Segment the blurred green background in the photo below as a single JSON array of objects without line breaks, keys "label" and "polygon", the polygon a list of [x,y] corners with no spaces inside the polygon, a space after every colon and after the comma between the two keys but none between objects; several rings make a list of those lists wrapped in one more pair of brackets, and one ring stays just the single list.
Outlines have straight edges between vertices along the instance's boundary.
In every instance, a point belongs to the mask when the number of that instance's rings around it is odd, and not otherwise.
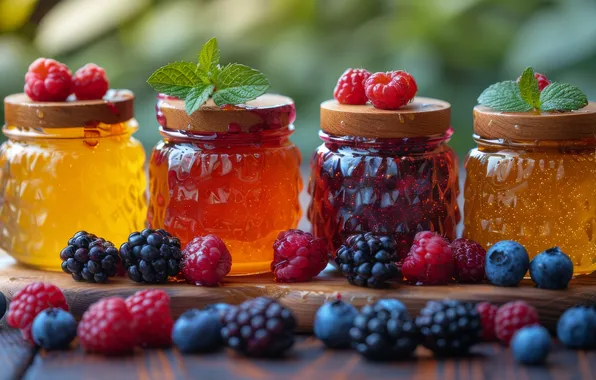
[{"label": "blurred green background", "polygon": [[528,65],[556,80],[578,84],[592,99],[596,99],[596,0],[250,0],[0,0],[0,96],[22,91],[24,75],[30,62],[40,56],[53,57],[69,65],[73,71],[87,62],[94,62],[106,68],[112,87],[132,89],[137,95],[136,114],[141,126],[138,136],[149,150],[159,139],[154,112],[155,94],[145,81],[153,70],[173,60],[194,60],[202,44],[214,35],[219,39],[223,62],[241,62],[259,69],[267,75],[274,91],[290,96],[296,100],[298,116],[294,138],[307,158],[317,144],[319,102],[331,97],[338,76],[348,67],[364,67],[372,71],[406,69],[414,75],[419,85],[419,94],[443,99],[453,103],[452,123],[456,131],[452,144],[462,157],[472,145],[472,109],[480,92],[490,83],[516,77]]}]

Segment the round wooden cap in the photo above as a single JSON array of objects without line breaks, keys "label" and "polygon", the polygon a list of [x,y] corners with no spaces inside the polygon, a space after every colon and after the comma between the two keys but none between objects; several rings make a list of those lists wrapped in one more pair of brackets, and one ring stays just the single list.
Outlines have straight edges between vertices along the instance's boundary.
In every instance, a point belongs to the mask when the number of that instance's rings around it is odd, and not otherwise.
[{"label": "round wooden cap", "polygon": [[397,110],[385,110],[374,108],[371,104],[361,105],[349,105],[341,104],[334,100],[325,101],[321,105],[321,130],[331,135],[356,136],[374,138],[401,138],[431,136],[445,133],[450,127],[450,113],[451,107],[449,103],[436,99],[420,97],[416,97],[413,102]]},{"label": "round wooden cap", "polygon": [[158,120],[163,128],[174,130],[178,130],[202,133],[238,133],[242,132],[246,133],[283,128],[288,126],[294,122],[296,115],[294,103],[290,97],[274,94],[265,94],[253,100],[241,105],[232,105],[218,106],[210,99],[198,110],[190,115],[186,113],[183,101],[175,98],[161,97],[157,104]]},{"label": "round wooden cap", "polygon": [[115,124],[129,120],[134,117],[134,94],[128,90],[110,90],[103,99],[81,101],[77,100],[61,102],[39,102],[31,100],[26,94],[20,93],[7,96],[4,100],[5,123],[12,126],[25,127],[59,128],[72,127],[79,127],[95,123]]},{"label": "round wooden cap", "polygon": [[596,102],[590,102],[587,106],[579,110],[567,112],[549,112],[539,113],[535,112],[513,113],[500,112],[484,106],[478,105],[474,108],[474,133],[484,139],[538,140],[573,140],[596,137]]}]

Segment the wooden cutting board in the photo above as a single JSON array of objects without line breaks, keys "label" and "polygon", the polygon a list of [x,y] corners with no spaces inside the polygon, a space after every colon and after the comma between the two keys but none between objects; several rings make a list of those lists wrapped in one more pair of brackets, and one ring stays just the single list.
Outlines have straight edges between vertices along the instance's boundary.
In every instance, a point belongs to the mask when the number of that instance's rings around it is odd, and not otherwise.
[{"label": "wooden cutting board", "polygon": [[[542,323],[549,328],[554,329],[557,320],[563,311],[577,303],[596,303],[596,276],[585,276],[573,279],[568,290],[553,291],[534,288],[531,281],[525,281],[520,287],[504,288],[486,284],[480,285],[418,286],[395,284],[391,289],[379,290],[356,287],[351,285],[330,266],[327,270],[312,282],[289,284],[279,284],[274,282],[271,275],[264,275],[245,277],[228,277],[220,287],[208,288],[181,283],[153,286],[167,291],[171,298],[172,313],[176,317],[190,308],[201,308],[209,304],[221,302],[237,304],[245,300],[260,296],[268,296],[276,299],[293,310],[297,317],[300,331],[311,332],[315,311],[326,301],[334,299],[340,294],[341,298],[357,306],[362,306],[382,298],[396,298],[405,303],[412,315],[416,315],[427,301],[448,298],[475,301],[487,301],[499,304],[520,299],[530,303],[538,309]],[[111,279],[108,284],[91,284],[74,282],[70,276],[61,272],[43,272],[20,266],[14,260],[4,253],[0,252],[0,290],[10,299],[19,290],[31,282],[40,281],[53,283],[62,289],[75,316],[80,317],[88,306],[101,298],[109,296],[119,296],[126,297],[149,286],[134,283],[126,278]]]}]

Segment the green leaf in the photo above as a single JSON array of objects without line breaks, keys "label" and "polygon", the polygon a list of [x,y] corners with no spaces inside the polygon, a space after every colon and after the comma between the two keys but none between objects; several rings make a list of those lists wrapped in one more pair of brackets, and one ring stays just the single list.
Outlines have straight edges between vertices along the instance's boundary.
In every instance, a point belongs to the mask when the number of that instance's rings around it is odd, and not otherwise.
[{"label": "green leaf", "polygon": [[588,105],[587,96],[577,87],[569,84],[553,82],[545,88],[543,90],[540,95],[541,104],[541,109],[544,111],[553,111],[557,110],[562,111],[568,111],[580,109]]},{"label": "green leaf", "polygon": [[204,44],[199,54],[198,60],[200,69],[206,73],[210,72],[214,73],[219,63],[220,57],[220,51],[218,47],[218,42],[216,38],[211,38],[208,42]]},{"label": "green leaf", "polygon": [[217,89],[213,96],[214,103],[219,106],[226,104],[240,104],[256,98],[266,92],[269,87],[269,83],[267,79],[262,73],[257,70],[244,65],[235,63],[228,65],[222,69],[217,78],[216,85]]},{"label": "green leaf", "polygon": [[519,87],[515,81],[504,81],[492,85],[485,89],[478,99],[478,102],[482,105],[492,108],[498,111],[509,112],[524,112],[532,110],[532,106],[524,101],[521,96]]},{"label": "green leaf", "polygon": [[190,115],[197,110],[204,104],[213,93],[214,87],[212,84],[199,84],[198,86],[191,89],[185,99],[185,110],[188,115]]},{"label": "green leaf", "polygon": [[540,98],[540,92],[537,79],[534,76],[534,71],[531,67],[527,67],[524,71],[521,76],[518,84],[520,91],[521,98],[527,103],[534,107],[535,109],[539,110],[541,105]]},{"label": "green leaf", "polygon": [[203,82],[198,72],[198,68],[197,64],[188,62],[180,61],[182,62],[174,62],[160,68],[151,75],[147,81],[148,84],[155,90],[162,93],[184,99],[192,88]]}]

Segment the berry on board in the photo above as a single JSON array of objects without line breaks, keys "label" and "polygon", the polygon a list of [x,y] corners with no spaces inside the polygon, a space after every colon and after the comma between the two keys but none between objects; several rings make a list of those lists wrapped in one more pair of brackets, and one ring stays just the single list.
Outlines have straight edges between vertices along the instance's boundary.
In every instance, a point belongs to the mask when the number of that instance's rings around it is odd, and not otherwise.
[{"label": "berry on board", "polygon": [[377,236],[369,232],[364,234],[352,235],[347,239],[345,244],[338,249],[335,261],[343,275],[346,276],[350,284],[364,287],[377,288],[384,288],[389,286],[388,281],[398,277],[399,273],[397,266],[398,255],[396,249],[397,245],[394,239],[389,236]]},{"label": "berry on board", "polygon": [[487,279],[493,284],[499,286],[516,286],[522,280],[529,268],[529,257],[525,248],[519,243],[512,241],[500,241],[490,247],[487,253],[485,267]]},{"label": "berry on board", "polygon": [[109,82],[104,69],[92,63],[89,63],[77,70],[73,77],[73,90],[77,99],[82,100],[88,100],[101,99],[107,92],[109,88]]},{"label": "berry on board", "polygon": [[538,288],[557,290],[567,288],[573,276],[573,263],[570,258],[557,247],[553,247],[542,252],[536,256],[530,263],[530,276]]},{"label": "berry on board", "polygon": [[486,251],[481,245],[474,241],[462,238],[454,240],[451,244],[451,247],[455,262],[455,275],[456,281],[466,283],[481,283],[485,278],[485,267]]},{"label": "berry on board", "polygon": [[426,231],[417,233],[410,251],[406,257],[402,266],[402,273],[408,282],[423,285],[433,285],[446,284],[453,279],[455,271],[455,265],[452,250],[447,240],[434,232]]},{"label": "berry on board", "polygon": [[76,337],[77,329],[77,323],[74,317],[68,312],[59,308],[48,308],[39,313],[34,320],[32,327],[32,334],[34,342],[39,346],[47,350],[58,350],[67,349],[72,341]]},{"label": "berry on board", "polygon": [[372,73],[364,69],[355,69],[349,68],[340,77],[334,90],[334,97],[339,103],[343,104],[362,105],[367,103],[368,99],[365,92],[365,83]]},{"label": "berry on board", "polygon": [[25,76],[25,82],[24,91],[33,101],[65,101],[72,92],[73,85],[72,80],[72,74],[69,68],[64,64],[52,59],[44,58],[39,58],[29,65],[28,71]]},{"label": "berry on board", "polygon": [[206,310],[202,311],[195,309],[191,309],[182,314],[175,322],[172,332],[172,339],[175,345],[184,353],[192,353],[212,351],[221,347],[223,342],[221,334],[222,325],[218,313]]},{"label": "berry on board", "polygon": [[499,340],[508,345],[516,331],[526,326],[537,325],[539,324],[538,314],[535,308],[522,301],[512,301],[501,306],[497,311],[495,318],[495,332]]},{"label": "berry on board", "polygon": [[68,311],[69,308],[63,293],[59,288],[54,285],[40,282],[35,282],[26,286],[21,290],[15,294],[10,304],[9,311],[7,315],[7,322],[9,326],[20,329],[24,339],[28,342],[34,343],[31,330],[34,319],[40,312],[51,307],[58,308]]},{"label": "berry on board", "polygon": [[514,359],[522,364],[531,365],[538,365],[544,363],[552,347],[552,340],[547,329],[541,326],[526,326],[515,333],[511,341],[511,348]]},{"label": "berry on board", "polygon": [[492,304],[487,302],[481,302],[476,305],[476,309],[480,317],[483,331],[482,335],[483,341],[493,341],[497,340],[495,329],[495,318],[498,310],[498,306]]},{"label": "berry on board", "polygon": [[394,71],[390,72],[378,72],[370,76],[365,83],[365,91],[366,95],[375,108],[391,110],[397,109],[409,103],[414,97],[417,91],[417,86],[413,77],[408,73],[404,71]]},{"label": "berry on board", "polygon": [[286,231],[280,232],[273,246],[274,256],[271,266],[274,276],[275,281],[280,282],[300,282],[309,281],[320,273],[327,265],[329,260],[329,256],[325,239],[315,237],[310,233],[299,230],[294,229]]},{"label": "berry on board", "polygon": [[119,252],[112,242],[99,238],[95,234],[90,234],[85,231],[79,231],[73,237],[69,239],[67,247],[60,252],[60,257],[62,261],[61,267],[64,272],[72,275],[74,281],[86,281],[92,283],[105,283],[109,277],[115,276],[121,263]]},{"label": "berry on board", "polygon": [[358,310],[350,304],[338,299],[333,301],[327,302],[320,307],[315,314],[314,325],[314,333],[317,338],[323,342],[326,347],[333,348],[348,348],[351,342],[350,337],[350,330],[353,326],[354,319],[358,314]]},{"label": "berry on board", "polygon": [[205,286],[216,286],[230,272],[232,264],[232,257],[224,242],[218,237],[214,235],[207,235],[202,237],[197,237],[188,243],[182,254],[181,270],[186,280],[196,285]]},{"label": "berry on board", "polygon": [[557,336],[559,341],[568,348],[577,349],[592,349],[596,348],[596,308],[592,306],[587,306],[580,305],[567,309],[561,316],[557,325]]},{"label": "berry on board", "polygon": [[174,323],[171,316],[170,307],[170,297],[165,291],[154,289],[140,290],[125,300],[128,309],[132,316],[133,322],[133,330],[136,337],[136,342],[138,346],[151,348],[158,347],[167,347],[171,345],[172,329]]}]

